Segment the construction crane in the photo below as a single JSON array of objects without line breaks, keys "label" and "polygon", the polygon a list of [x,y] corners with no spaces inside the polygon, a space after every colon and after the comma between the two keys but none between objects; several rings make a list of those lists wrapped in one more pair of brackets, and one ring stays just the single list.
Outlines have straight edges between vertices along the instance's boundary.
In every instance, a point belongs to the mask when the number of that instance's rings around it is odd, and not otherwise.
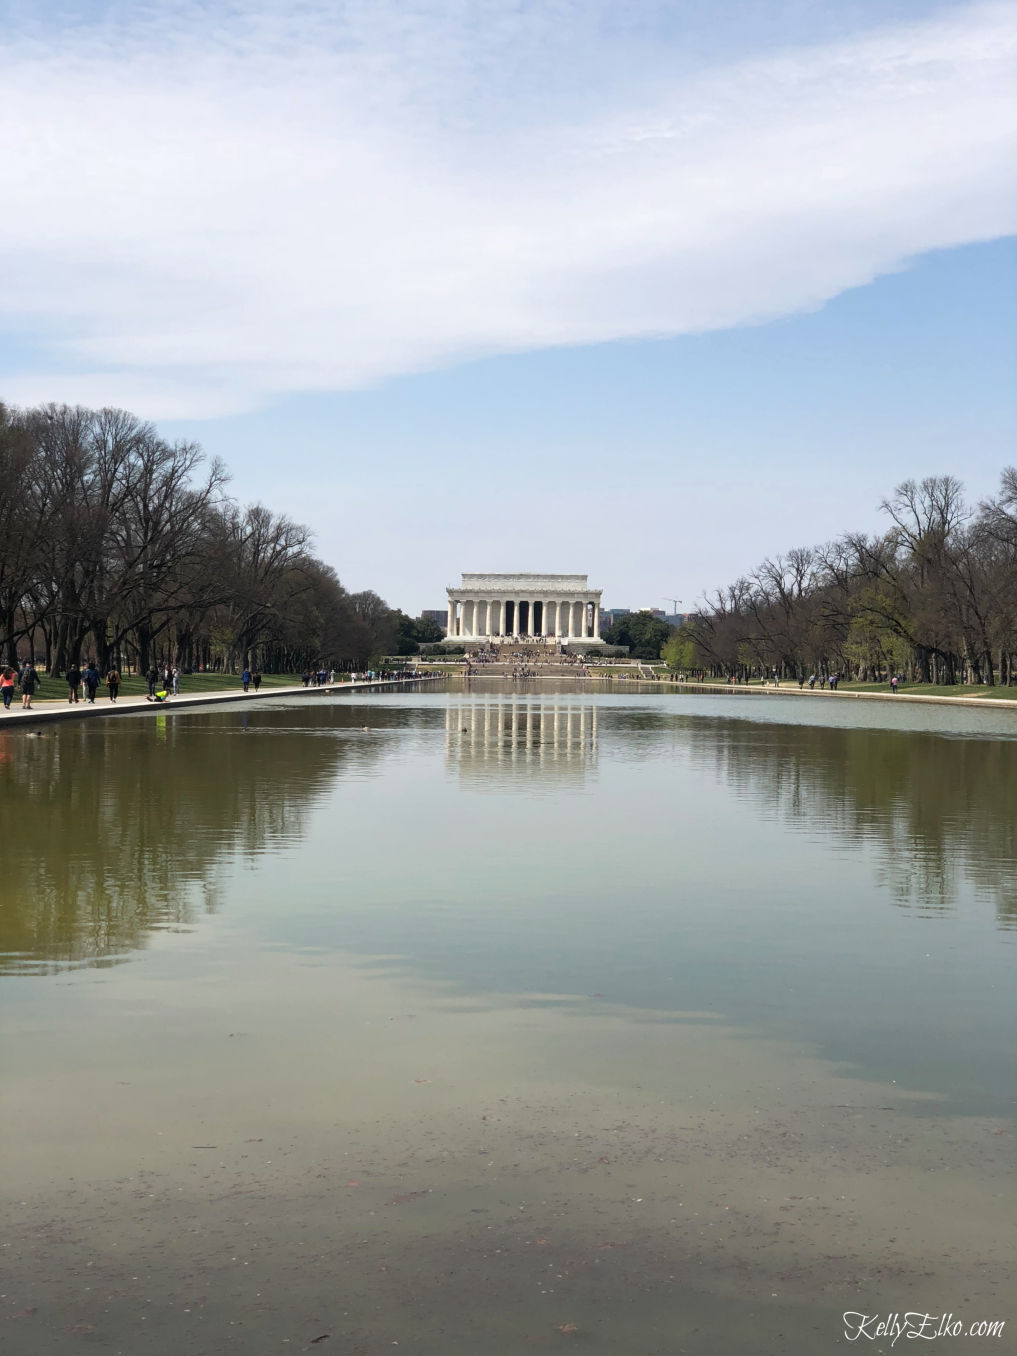
[{"label": "construction crane", "polygon": [[672,611],[672,615],[677,615],[678,611],[678,605],[682,600],[665,596],[663,596],[663,601],[671,601],[673,605]]}]

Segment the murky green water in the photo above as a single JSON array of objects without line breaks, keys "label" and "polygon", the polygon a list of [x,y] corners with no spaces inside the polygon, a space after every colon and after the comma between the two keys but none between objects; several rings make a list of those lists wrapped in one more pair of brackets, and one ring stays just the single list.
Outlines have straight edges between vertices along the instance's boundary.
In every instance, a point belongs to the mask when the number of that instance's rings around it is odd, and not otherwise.
[{"label": "murky green water", "polygon": [[470,689],[278,702],[243,711],[143,716],[0,733],[3,807],[0,997],[3,1021],[3,1349],[11,1352],[254,1353],[309,1349],[348,1353],[513,1353],[548,1348],[620,1353],[831,1351],[843,1343],[842,1311],[914,1310],[1010,1321],[988,1350],[1014,1350],[1012,1299],[1017,913],[1017,716],[994,710],[630,692],[607,695],[477,680]]}]

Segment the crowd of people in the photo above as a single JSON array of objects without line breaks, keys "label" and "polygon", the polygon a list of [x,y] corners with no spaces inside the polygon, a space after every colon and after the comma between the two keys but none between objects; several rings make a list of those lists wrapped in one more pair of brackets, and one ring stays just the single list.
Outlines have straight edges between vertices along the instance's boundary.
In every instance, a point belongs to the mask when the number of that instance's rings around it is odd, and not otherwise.
[{"label": "crowd of people", "polygon": [[589,671],[582,657],[571,653],[550,651],[546,648],[498,649],[487,649],[469,650],[465,656],[465,671],[467,678],[485,666],[495,664],[513,678],[534,678],[550,669],[556,671],[566,667],[587,676]]},{"label": "crowd of people", "polygon": [[538,670],[569,668],[587,674],[589,670],[583,656],[577,653],[552,649],[547,646],[524,647],[510,649],[490,647],[467,650],[464,660],[467,677],[477,668],[493,664],[508,667],[512,677],[538,677]]},{"label": "crowd of people", "polygon": [[[62,681],[66,691],[68,704],[93,703],[104,685],[111,704],[118,702],[123,677],[116,666],[111,666],[103,676],[94,660],[90,659],[83,664],[75,662],[65,671]],[[20,690],[22,709],[31,709],[33,697],[42,689],[42,677],[30,659],[19,666],[9,665],[0,666],[0,695],[4,712],[10,712],[16,691]],[[146,700],[156,703],[162,703],[180,694],[182,671],[177,665],[152,663],[143,675],[147,690]],[[337,670],[323,668],[305,670],[300,677],[304,687],[324,687],[336,684]],[[372,671],[342,675],[343,680],[372,681],[380,677],[414,677],[413,670],[384,671]],[[254,666],[244,668],[240,676],[243,691],[257,693],[262,685],[262,673]],[[58,675],[47,675],[47,680],[55,678],[60,682]]]},{"label": "crowd of people", "polygon": [[[82,701],[93,705],[101,688],[105,686],[109,700],[113,705],[118,701],[122,680],[120,670],[114,665],[102,676],[94,660],[89,659],[83,666],[75,661],[62,675],[67,694],[67,703],[73,705]],[[0,668],[0,694],[5,712],[11,709],[15,689],[20,687],[23,709],[31,709],[33,697],[42,690],[42,677],[32,660],[27,660],[18,668],[8,664]],[[147,699],[154,702],[166,701],[171,695],[179,695],[181,671],[178,667],[165,665],[160,668],[152,664],[144,675],[147,686]]]},{"label": "crowd of people", "polygon": [[5,664],[0,672],[0,694],[5,712],[10,710],[16,686],[21,689],[22,709],[31,709],[32,698],[41,686],[41,679],[32,661],[28,661],[18,669]]}]

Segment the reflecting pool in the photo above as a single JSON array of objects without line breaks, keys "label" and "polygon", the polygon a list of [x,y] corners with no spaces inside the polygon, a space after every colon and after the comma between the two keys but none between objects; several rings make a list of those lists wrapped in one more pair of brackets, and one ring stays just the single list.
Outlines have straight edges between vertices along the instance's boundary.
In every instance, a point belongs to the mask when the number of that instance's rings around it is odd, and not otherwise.
[{"label": "reflecting pool", "polygon": [[280,700],[237,711],[178,711],[0,732],[4,817],[1,933],[4,1351],[192,1353],[322,1350],[507,1355],[545,1346],[615,1353],[831,1351],[844,1343],[843,1311],[914,1311],[1017,1322],[1012,1306],[1015,957],[1017,945],[1017,712],[643,691],[593,695],[577,685],[479,680],[442,689]]}]

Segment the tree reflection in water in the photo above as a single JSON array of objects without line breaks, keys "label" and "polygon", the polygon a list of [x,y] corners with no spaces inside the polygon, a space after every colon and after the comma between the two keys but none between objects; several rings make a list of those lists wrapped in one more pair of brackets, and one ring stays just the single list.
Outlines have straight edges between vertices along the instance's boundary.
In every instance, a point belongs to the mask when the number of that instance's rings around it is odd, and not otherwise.
[{"label": "tree reflection in water", "polygon": [[726,781],[768,806],[783,819],[808,830],[816,826],[853,844],[869,842],[879,850],[879,882],[899,906],[933,912],[955,909],[965,883],[993,903],[1001,928],[1017,928],[1017,740],[1002,738],[966,738],[908,731],[699,720],[679,717],[682,734],[696,763],[717,769]]},{"label": "tree reflection in water", "polygon": [[[717,778],[782,823],[877,849],[877,888],[901,907],[932,913],[954,909],[971,892],[991,900],[1001,928],[1017,928],[1017,740],[735,719],[687,713],[639,697],[640,705],[500,691],[477,700],[356,705],[323,701],[244,712],[121,718],[52,727],[39,736],[0,729],[0,782],[6,814],[0,846],[0,971],[41,974],[75,964],[117,964],[156,930],[186,928],[220,904],[235,856],[252,858],[303,838],[310,811],[346,773],[378,766],[388,729],[442,737],[446,768],[457,773],[463,789],[519,790],[556,796],[598,780],[610,801],[614,759],[664,764],[677,758]],[[668,774],[645,784],[647,794],[666,798],[673,788]],[[624,836],[631,804],[613,822]]]},{"label": "tree reflection in water", "polygon": [[[236,853],[250,857],[301,838],[309,811],[347,766],[376,759],[382,747],[376,740],[333,737],[351,731],[363,714],[325,704],[302,708],[296,721],[291,711],[125,718],[52,726],[37,736],[24,731],[0,732],[0,781],[6,813],[2,846],[2,906],[0,910],[0,971],[41,974],[75,964],[119,964],[155,930],[185,928],[220,905],[224,864]],[[398,713],[386,712],[376,720],[379,725]]]}]

